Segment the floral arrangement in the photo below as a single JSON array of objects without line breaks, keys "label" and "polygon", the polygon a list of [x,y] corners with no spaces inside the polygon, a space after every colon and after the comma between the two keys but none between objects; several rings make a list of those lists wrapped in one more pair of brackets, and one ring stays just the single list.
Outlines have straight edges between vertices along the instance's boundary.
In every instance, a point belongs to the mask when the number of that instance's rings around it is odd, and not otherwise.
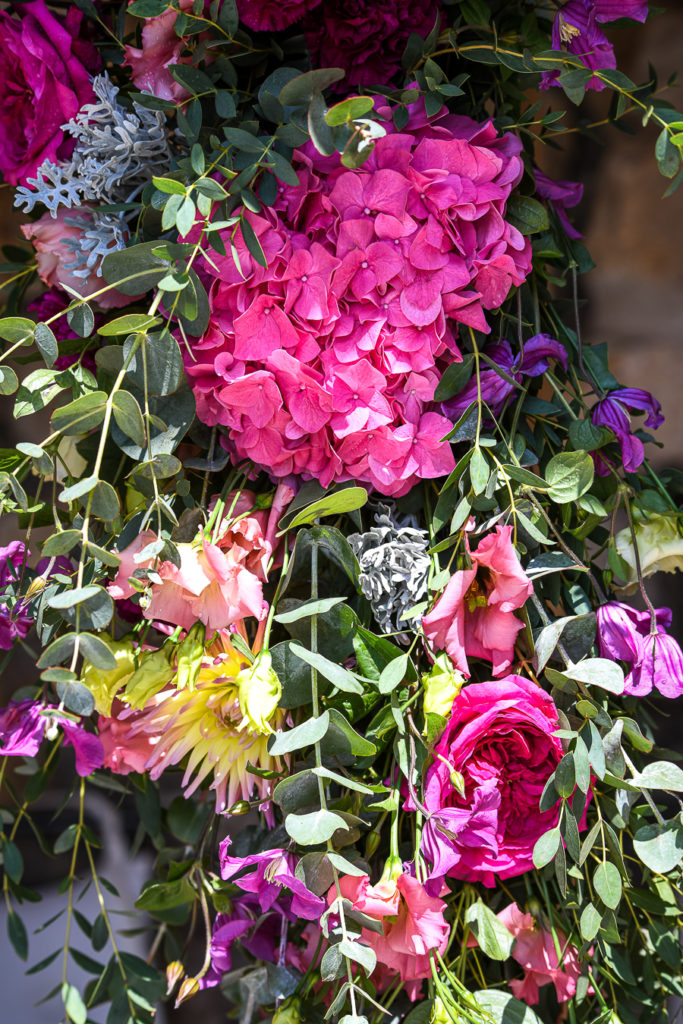
[{"label": "floral arrangement", "polygon": [[[655,16],[641,0],[570,0],[566,3],[430,0],[141,0],[63,4],[29,0],[0,9],[0,169],[24,218],[21,240],[4,248],[0,391],[27,439],[1,451],[0,500],[14,540],[0,551],[0,639],[7,679],[18,651],[33,665],[0,713],[2,856],[9,939],[22,961],[33,957],[22,906],[41,897],[25,879],[21,837],[32,827],[47,855],[66,855],[63,946],[28,970],[35,975],[59,958],[64,1021],[150,1024],[162,999],[201,1006],[212,987],[242,1024],[380,1024],[634,1023],[666,1021],[683,995],[680,946],[683,770],[659,743],[659,718],[683,692],[683,657],[668,609],[653,606],[645,579],[683,567],[680,477],[651,468],[644,453],[663,417],[657,399],[612,377],[604,346],[583,344],[577,279],[593,265],[572,217],[583,187],[544,172],[544,150],[575,129],[586,90],[607,93],[605,123],[657,126],[655,157],[671,193],[682,179],[683,120],[653,80],[638,85],[617,69],[613,45],[620,26]],[[132,814],[152,871],[131,912],[149,955],[125,951],[94,852],[108,841],[87,823],[93,787]],[[48,844],[35,811],[60,764],[60,834]],[[92,922],[78,908],[79,893],[94,885],[101,912]],[[74,984],[71,960],[92,975],[85,987]]]}]

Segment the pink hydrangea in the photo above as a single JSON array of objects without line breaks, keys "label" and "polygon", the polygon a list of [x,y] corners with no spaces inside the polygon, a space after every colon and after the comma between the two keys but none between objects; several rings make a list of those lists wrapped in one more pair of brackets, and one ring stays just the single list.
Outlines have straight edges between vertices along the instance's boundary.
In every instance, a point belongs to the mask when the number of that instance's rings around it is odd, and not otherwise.
[{"label": "pink hydrangea", "polygon": [[521,608],[533,592],[533,585],[524,572],[512,543],[510,526],[498,526],[495,533],[485,537],[474,552],[469,552],[472,568],[461,570],[453,574],[441,596],[432,609],[422,620],[424,634],[436,652],[445,650],[458,670],[466,676],[471,675],[467,657],[478,657],[492,662],[494,676],[503,675],[511,666],[514,655],[514,642],[524,623],[513,612]]},{"label": "pink hydrangea", "polygon": [[309,146],[294,157],[301,186],[281,185],[276,208],[246,216],[266,255],[267,268],[260,266],[238,240],[239,268],[230,254],[202,267],[213,313],[207,332],[186,351],[186,366],[202,422],[229,428],[228,447],[235,462],[247,458],[279,479],[293,473],[326,485],[353,478],[394,497],[404,494],[419,480],[442,476],[454,468],[451,447],[444,439],[451,426],[432,399],[444,366],[461,357],[457,344],[459,323],[488,332],[485,311],[499,307],[513,286],[521,284],[530,268],[530,245],[505,218],[506,201],[523,172],[519,142],[513,135],[498,136],[491,122],[481,125],[465,117],[443,115],[428,119],[421,104],[414,104],[410,124],[402,133],[390,127],[361,169],[346,170],[336,158],[323,158]]}]

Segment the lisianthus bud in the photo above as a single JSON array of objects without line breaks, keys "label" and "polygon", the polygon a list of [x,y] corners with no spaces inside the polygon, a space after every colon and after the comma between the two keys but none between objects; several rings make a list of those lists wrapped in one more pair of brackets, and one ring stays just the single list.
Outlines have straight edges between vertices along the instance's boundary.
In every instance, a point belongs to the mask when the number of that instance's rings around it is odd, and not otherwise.
[{"label": "lisianthus bud", "polygon": [[171,993],[184,974],[184,966],[177,960],[169,963],[166,969],[167,991],[167,995]]},{"label": "lisianthus bud", "polygon": [[138,661],[138,667],[128,681],[125,690],[125,700],[134,708],[142,708],[150,698],[164,688],[174,675],[174,670],[170,663],[170,651],[165,647],[159,650],[140,653]]},{"label": "lisianthus bud", "polygon": [[205,649],[206,628],[203,623],[197,622],[187,634],[177,648],[177,672],[176,685],[180,688],[194,689],[200,672]]},{"label": "lisianthus bud", "polygon": [[132,641],[128,639],[118,640],[110,640],[104,633],[99,635],[99,639],[106,645],[116,661],[116,668],[111,670],[102,670],[85,659],[81,676],[81,682],[90,690],[94,697],[96,710],[102,715],[110,716],[113,698],[123,685],[135,672],[135,661]]},{"label": "lisianthus bud", "polygon": [[182,982],[176,999],[174,1008],[178,1008],[185,1001],[197,994],[200,989],[199,981],[193,977],[186,977]]},{"label": "lisianthus bud", "polygon": [[[679,516],[651,514],[646,519],[636,520],[634,527],[643,576],[648,576],[660,571],[673,572],[683,568],[683,538]],[[637,582],[636,563],[630,528],[626,527],[615,536],[616,551],[628,566],[629,572],[626,590],[634,589]]]},{"label": "lisianthus bud", "polygon": [[437,995],[434,1001],[432,1009],[432,1014],[430,1020],[430,1024],[453,1024],[453,1020],[440,996]]},{"label": "lisianthus bud", "polygon": [[274,731],[269,721],[276,709],[282,692],[281,685],[277,675],[272,668],[271,658],[269,652],[261,652],[251,665],[239,672],[235,681],[238,688],[239,704],[244,720],[238,728],[242,729],[249,728],[253,731],[268,735]]},{"label": "lisianthus bud", "polygon": [[446,719],[450,713],[454,699],[459,693],[465,678],[460,671],[454,670],[452,662],[445,653],[438,656],[429,673],[422,676],[422,683],[424,691],[423,707],[425,715],[430,714],[435,714]]},{"label": "lisianthus bud", "polygon": [[281,1006],[277,1008],[272,1018],[272,1024],[298,1024],[301,1020],[299,999],[293,998],[285,1001]]}]

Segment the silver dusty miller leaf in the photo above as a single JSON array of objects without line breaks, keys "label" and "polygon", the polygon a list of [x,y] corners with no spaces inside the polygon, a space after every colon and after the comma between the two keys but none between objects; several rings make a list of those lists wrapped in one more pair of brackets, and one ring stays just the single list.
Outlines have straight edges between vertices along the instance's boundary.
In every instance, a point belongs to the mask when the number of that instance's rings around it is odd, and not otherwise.
[{"label": "silver dusty miller leaf", "polygon": [[363,593],[370,603],[375,617],[383,633],[396,633],[415,622],[418,618],[408,619],[401,618],[405,611],[427,597],[427,585],[431,562],[428,553],[429,539],[426,531],[407,525],[401,525],[393,519],[388,506],[380,505],[380,510],[375,516],[375,526],[363,533],[350,535],[348,540],[359,562],[361,573],[359,581]]}]

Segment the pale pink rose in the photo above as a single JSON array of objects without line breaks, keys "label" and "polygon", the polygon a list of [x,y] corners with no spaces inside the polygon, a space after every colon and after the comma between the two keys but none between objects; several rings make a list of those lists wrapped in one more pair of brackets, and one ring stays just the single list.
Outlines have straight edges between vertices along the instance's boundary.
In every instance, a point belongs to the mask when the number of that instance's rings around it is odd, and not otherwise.
[{"label": "pale pink rose", "polygon": [[[103,766],[118,774],[127,774],[132,771],[142,774],[160,736],[143,733],[136,733],[132,729],[140,713],[131,711],[118,700],[113,700],[111,717],[100,715],[98,721],[99,736],[104,749],[104,757]],[[126,709],[126,719],[120,719],[119,713]]]},{"label": "pale pink rose", "polygon": [[558,1002],[566,1002],[575,996],[577,980],[581,974],[577,948],[568,942],[563,932],[557,928],[557,938],[561,954],[560,961],[552,933],[539,927],[531,914],[524,914],[514,902],[496,915],[516,940],[511,957],[524,968],[524,979],[512,979],[509,983],[515,997],[533,1006],[539,1002],[539,988],[553,982]]},{"label": "pale pink rose", "polygon": [[174,26],[178,12],[191,12],[194,0],[179,0],[178,7],[168,10],[162,14],[145,20],[145,24],[142,30],[142,47],[138,48],[130,45],[125,46],[124,65],[131,67],[133,84],[139,89],[162,99],[178,102],[187,98],[191,94],[171,76],[167,69],[170,65],[178,63],[191,63],[191,56],[181,59],[180,55],[185,45],[185,40],[175,33]]},{"label": "pale pink rose", "polygon": [[[74,210],[60,209],[54,217],[47,212],[37,220],[21,226],[22,234],[33,243],[37,254],[38,275],[48,287],[60,287],[69,289],[84,298],[106,286],[105,278],[97,276],[94,270],[85,278],[79,277],[65,266],[75,260],[75,252],[66,245],[66,240],[78,238],[89,224],[90,219],[87,206]],[[131,297],[110,288],[94,300],[102,309],[119,308],[133,301]],[[81,222],[84,228],[68,223],[67,220]]]},{"label": "pale pink rose", "polygon": [[494,677],[502,676],[509,668],[514,657],[514,644],[518,633],[523,627],[522,621],[513,614],[515,610],[521,608],[533,592],[533,585],[524,572],[511,541],[512,527],[498,526],[495,533],[485,537],[470,555],[472,568],[454,573],[436,604],[422,622],[425,635],[435,652],[445,650],[458,670],[470,677],[468,657],[484,658],[492,663]]},{"label": "pale pink rose", "polygon": [[[417,998],[421,979],[431,977],[430,950],[437,950],[443,954],[447,947],[450,930],[444,919],[445,903],[439,898],[428,895],[420,882],[410,875],[402,874],[396,879],[381,881],[375,886],[370,885],[368,876],[343,876],[338,883],[342,896],[352,902],[354,909],[383,922],[383,935],[363,927],[361,934],[362,940],[374,950],[379,964],[399,974],[411,999]],[[327,896],[328,904],[332,904],[337,895],[336,887],[332,887]]]}]

